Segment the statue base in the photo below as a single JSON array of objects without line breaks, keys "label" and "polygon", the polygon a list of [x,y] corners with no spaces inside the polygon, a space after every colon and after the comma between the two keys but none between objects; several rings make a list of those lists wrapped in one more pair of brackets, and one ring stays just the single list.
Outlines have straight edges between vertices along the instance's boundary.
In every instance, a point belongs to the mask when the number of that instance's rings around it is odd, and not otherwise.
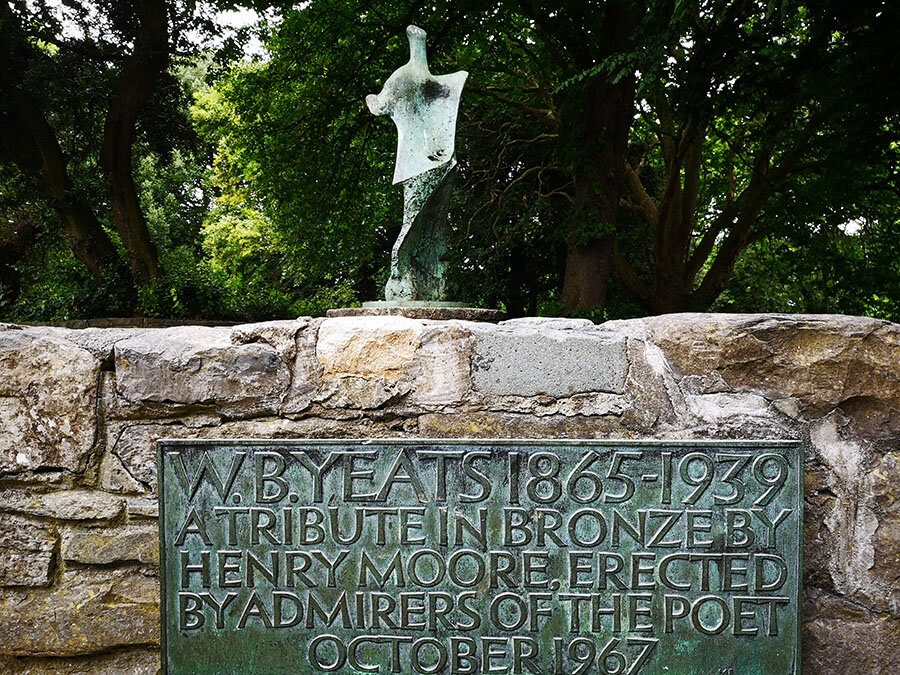
[{"label": "statue base", "polygon": [[436,301],[377,301],[363,303],[361,307],[329,309],[325,315],[330,318],[354,316],[401,316],[413,319],[446,320],[460,320],[490,322],[497,322],[506,318],[505,312],[499,310],[471,307],[463,303]]}]

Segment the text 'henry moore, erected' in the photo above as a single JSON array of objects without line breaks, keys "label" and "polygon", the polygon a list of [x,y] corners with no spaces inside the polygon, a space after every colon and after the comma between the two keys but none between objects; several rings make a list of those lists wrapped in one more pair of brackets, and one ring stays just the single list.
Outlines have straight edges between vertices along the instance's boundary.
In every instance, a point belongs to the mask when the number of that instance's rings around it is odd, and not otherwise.
[{"label": "text 'henry moore, erected'", "polygon": [[164,661],[169,672],[512,673],[628,675],[638,673],[783,674],[797,672],[802,502],[802,455],[797,444],[773,442],[403,441],[160,441],[160,481],[163,582]]}]

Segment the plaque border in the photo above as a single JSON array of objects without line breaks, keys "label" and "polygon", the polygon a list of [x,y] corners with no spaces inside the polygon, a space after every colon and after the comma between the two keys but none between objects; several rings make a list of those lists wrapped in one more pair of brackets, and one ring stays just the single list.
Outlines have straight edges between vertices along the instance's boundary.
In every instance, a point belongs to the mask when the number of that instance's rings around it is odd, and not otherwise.
[{"label": "plaque border", "polygon": [[466,445],[515,446],[530,444],[551,447],[623,446],[628,447],[663,447],[675,445],[700,448],[741,447],[797,448],[797,463],[797,486],[799,499],[796,535],[799,539],[796,572],[798,582],[797,597],[797,616],[793,658],[793,671],[788,675],[800,675],[802,671],[802,643],[803,572],[805,492],[805,446],[801,440],[781,439],[662,439],[572,438],[568,439],[550,438],[415,438],[325,438],[321,439],[305,438],[178,438],[164,437],[157,440],[157,476],[160,594],[160,646],[161,674],[173,675],[169,669],[165,585],[167,578],[164,529],[165,519],[163,454],[166,448],[192,446],[235,446],[272,444],[301,447],[308,446],[375,445],[404,446],[412,444],[427,445]]}]

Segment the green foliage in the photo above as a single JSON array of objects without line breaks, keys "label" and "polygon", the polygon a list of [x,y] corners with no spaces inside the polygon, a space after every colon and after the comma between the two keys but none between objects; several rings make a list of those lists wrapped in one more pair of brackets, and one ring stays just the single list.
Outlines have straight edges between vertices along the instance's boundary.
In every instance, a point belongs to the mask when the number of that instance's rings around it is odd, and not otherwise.
[{"label": "green foliage", "polygon": [[[587,246],[611,233],[637,277],[650,283],[667,251],[657,251],[657,231],[625,206],[613,217],[585,207],[620,179],[612,171],[597,172],[592,190],[575,189],[587,165],[613,148],[610,138],[582,143],[597,106],[587,95],[597,84],[633,81],[637,108],[625,153],[651,199],[663,204],[670,166],[661,139],[687,125],[703,145],[695,209],[689,215],[691,253],[722,217],[742,210],[741,196],[759,170],[755,160],[771,146],[771,168],[791,160],[797,169],[765,185],[765,199],[713,309],[719,311],[844,312],[900,320],[900,104],[892,73],[898,69],[893,25],[874,8],[842,0],[806,5],[796,2],[635,2],[571,1],[492,3],[441,0],[424,11],[420,3],[316,0],[279,12],[276,21],[262,26],[269,59],[259,63],[238,62],[235,40],[220,53],[176,60],[140,119],[133,167],[141,204],[165,274],[150,286],[136,288],[108,214],[100,219],[119,250],[122,264],[95,280],[70,253],[56,216],[0,155],[0,285],[0,316],[8,320],[53,320],[127,314],[256,320],[322,313],[327,309],[379,297],[401,218],[401,187],[391,185],[396,131],[388,120],[374,118],[362,103],[408,55],[403,28],[413,21],[427,29],[432,72],[470,71],[458,131],[459,181],[451,206],[450,287],[455,299],[505,308],[511,315],[564,313],[561,297],[567,246]],[[62,40],[51,13],[35,24],[34,39],[47,57],[29,73],[56,130],[75,186],[102,215],[109,198],[97,162],[103,119],[131,20],[127,8],[112,9],[100,37],[74,46]],[[613,279],[605,309],[580,312],[597,320],[645,314],[629,285]],[[637,17],[627,45],[613,48],[603,31],[609,16],[623,8]],[[687,291],[697,291],[725,246],[732,224],[723,228]],[[3,259],[4,241],[23,241],[22,228],[35,233],[33,243]],[[175,13],[177,44],[192,52],[185,15]],[[209,11],[197,18],[209,35],[219,32]],[[576,36],[561,28],[564,20],[581,26]],[[13,275],[22,291],[13,298]]]}]

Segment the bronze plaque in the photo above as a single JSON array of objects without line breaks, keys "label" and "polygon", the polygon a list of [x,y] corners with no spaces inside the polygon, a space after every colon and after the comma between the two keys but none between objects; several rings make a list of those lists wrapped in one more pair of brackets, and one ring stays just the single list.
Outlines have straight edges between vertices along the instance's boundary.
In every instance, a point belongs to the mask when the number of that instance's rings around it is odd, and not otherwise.
[{"label": "bronze plaque", "polygon": [[678,441],[404,440],[351,441],[167,440],[159,442],[163,660],[167,673],[503,673],[632,675],[636,674],[781,675],[799,673],[799,599],[802,540],[802,452],[799,443],[774,441],[714,442]]}]

